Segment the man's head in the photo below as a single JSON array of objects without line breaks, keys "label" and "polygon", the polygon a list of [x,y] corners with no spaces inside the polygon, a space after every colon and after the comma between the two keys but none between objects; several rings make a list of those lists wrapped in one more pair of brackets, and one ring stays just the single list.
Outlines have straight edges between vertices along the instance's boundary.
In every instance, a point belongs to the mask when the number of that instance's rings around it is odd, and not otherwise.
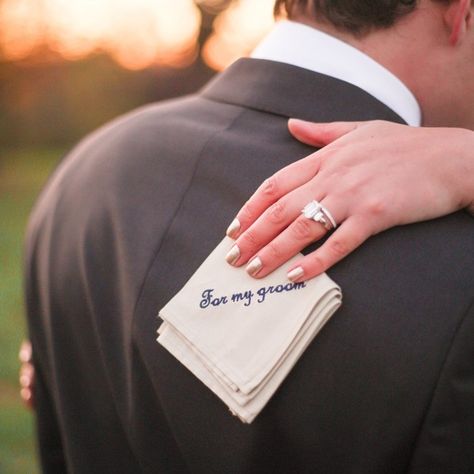
[{"label": "man's head", "polygon": [[285,12],[290,19],[317,27],[351,44],[371,56],[398,76],[415,94],[422,108],[425,125],[459,126],[474,129],[474,32],[472,0],[276,0],[275,13]]}]

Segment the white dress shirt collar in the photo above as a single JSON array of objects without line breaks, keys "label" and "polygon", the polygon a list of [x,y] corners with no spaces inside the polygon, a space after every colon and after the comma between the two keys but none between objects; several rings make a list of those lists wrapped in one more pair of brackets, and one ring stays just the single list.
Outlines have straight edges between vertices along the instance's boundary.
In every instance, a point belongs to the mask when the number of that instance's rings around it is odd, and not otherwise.
[{"label": "white dress shirt collar", "polygon": [[410,125],[418,127],[421,123],[421,110],[416,99],[409,89],[391,72],[364,53],[352,46],[336,38],[311,27],[291,21],[281,21],[276,24],[273,29],[256,48],[252,54],[254,58],[270,60],[289,64],[330,76],[350,83],[362,89],[377,99],[395,112]]}]

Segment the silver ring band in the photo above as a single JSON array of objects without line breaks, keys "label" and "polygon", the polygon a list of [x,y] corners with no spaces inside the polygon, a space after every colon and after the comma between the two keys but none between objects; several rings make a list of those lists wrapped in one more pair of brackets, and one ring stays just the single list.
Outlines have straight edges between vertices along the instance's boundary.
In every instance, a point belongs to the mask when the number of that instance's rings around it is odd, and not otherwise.
[{"label": "silver ring band", "polygon": [[337,228],[337,224],[335,220],[329,210],[323,206],[321,206],[321,210],[324,214],[329,220],[331,224],[333,229]]},{"label": "silver ring band", "polygon": [[304,207],[302,211],[301,211],[306,218],[314,220],[316,222],[320,223],[328,230],[332,230],[336,228],[337,224],[335,220],[329,210],[323,206],[317,201],[313,200]]}]

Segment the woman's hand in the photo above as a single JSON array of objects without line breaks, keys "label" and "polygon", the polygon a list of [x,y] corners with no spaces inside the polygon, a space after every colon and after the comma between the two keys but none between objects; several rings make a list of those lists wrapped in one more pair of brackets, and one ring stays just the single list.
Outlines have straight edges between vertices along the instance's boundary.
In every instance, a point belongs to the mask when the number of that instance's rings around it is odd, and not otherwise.
[{"label": "woman's hand", "polygon": [[28,408],[33,409],[34,407],[34,392],[35,370],[32,360],[32,347],[29,340],[23,340],[19,353],[19,357],[21,364],[19,376],[20,387],[20,395],[24,403]]},{"label": "woman's hand", "polygon": [[332,215],[339,226],[319,249],[301,259],[289,269],[288,278],[293,281],[303,281],[322,273],[350,253],[371,236],[391,227],[435,218],[469,206],[474,210],[474,132],[452,128],[414,128],[382,121],[353,123],[314,124],[290,119],[289,129],[296,138],[305,143],[324,148],[284,168],[265,181],[239,212],[226,233],[237,241],[225,259],[233,265],[240,266],[249,262],[247,272],[257,278],[264,277],[311,243],[322,238],[327,232],[323,225],[301,215],[302,208],[312,200],[318,200]]}]

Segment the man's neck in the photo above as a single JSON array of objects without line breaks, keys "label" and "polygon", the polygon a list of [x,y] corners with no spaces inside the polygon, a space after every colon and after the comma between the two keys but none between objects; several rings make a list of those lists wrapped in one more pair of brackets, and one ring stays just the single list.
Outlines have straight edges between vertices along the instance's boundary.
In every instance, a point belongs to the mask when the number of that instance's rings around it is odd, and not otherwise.
[{"label": "man's neck", "polygon": [[399,78],[382,65],[353,45],[337,37],[330,32],[324,32],[312,25],[291,21],[283,21],[278,24],[253,52],[252,57],[286,63],[326,75],[353,84],[376,98],[397,113],[408,123],[416,126],[420,125],[420,109],[414,96]]},{"label": "man's neck", "polygon": [[416,98],[423,112],[423,124],[432,126],[439,125],[451,125],[448,121],[449,114],[448,110],[449,106],[441,98],[449,95],[445,91],[433,87],[433,80],[439,75],[438,88],[444,83],[440,66],[443,62],[439,53],[440,48],[436,41],[440,41],[441,35],[445,34],[442,28],[442,8],[435,2],[430,2],[428,6],[419,7],[413,12],[399,19],[395,25],[390,27],[371,30],[365,34],[357,35],[336,28],[328,22],[315,21],[303,16],[293,18],[292,20],[320,30],[354,47],[364,53],[393,74],[405,84]]},{"label": "man's neck", "polygon": [[387,40],[390,34],[389,30],[373,31],[366,34],[357,35],[338,29],[327,22],[318,21],[311,19],[306,16],[299,16],[290,20],[316,29],[336,38],[363,52],[392,73],[409,86],[411,81],[406,82],[405,68],[400,64],[402,62],[397,59],[398,55],[394,52],[393,42]]}]

